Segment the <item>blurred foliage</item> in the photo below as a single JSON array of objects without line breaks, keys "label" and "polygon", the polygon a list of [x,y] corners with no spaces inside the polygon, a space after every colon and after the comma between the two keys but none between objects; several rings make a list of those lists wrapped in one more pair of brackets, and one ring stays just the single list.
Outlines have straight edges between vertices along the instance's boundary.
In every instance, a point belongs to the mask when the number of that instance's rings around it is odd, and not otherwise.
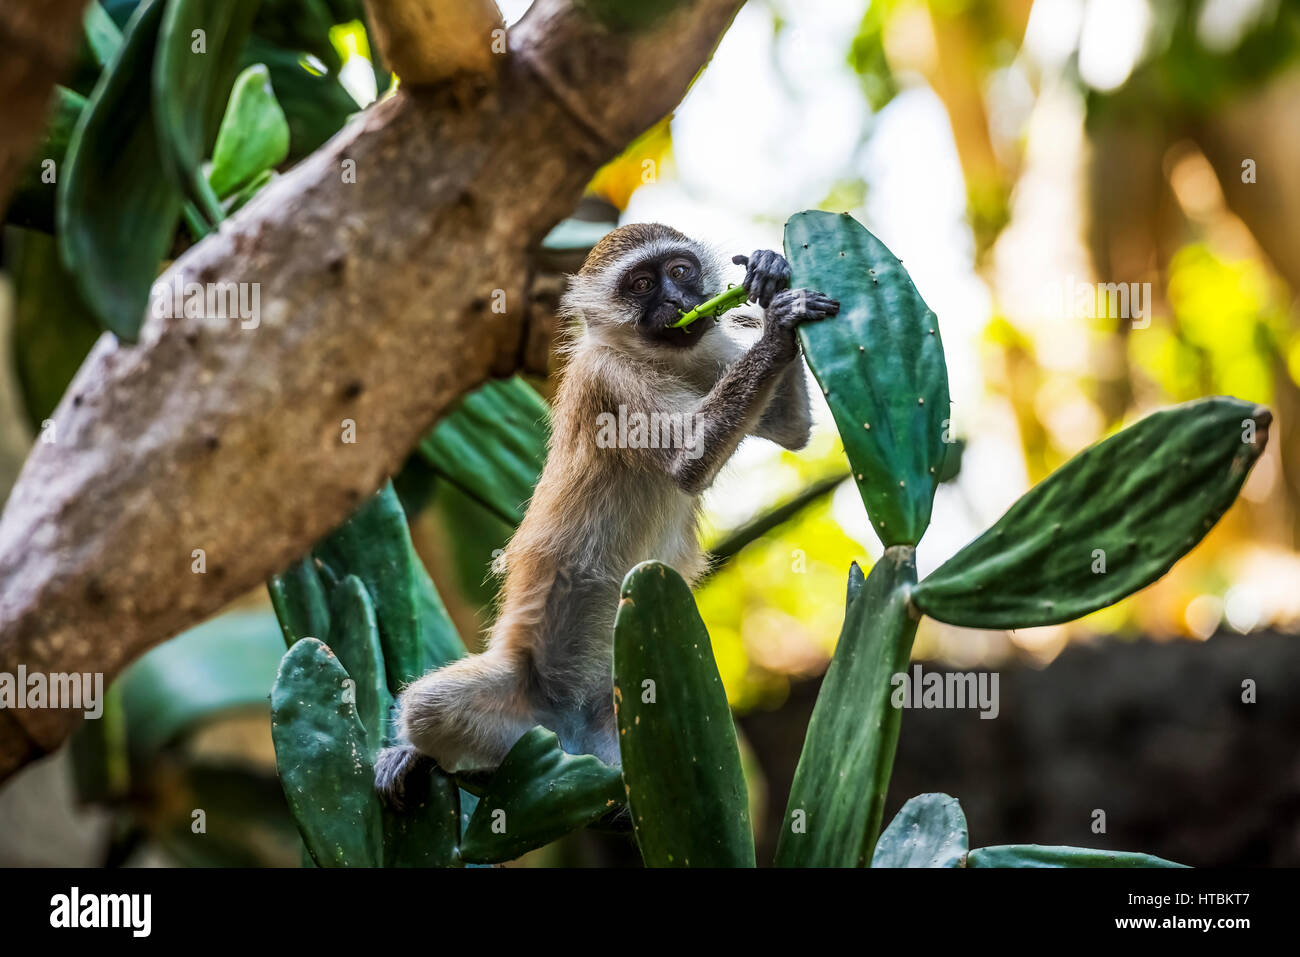
[{"label": "blurred foliage", "polygon": [[1274,400],[1273,360],[1300,338],[1291,328],[1279,286],[1258,261],[1249,260],[1226,261],[1205,244],[1195,243],[1180,248],[1170,264],[1167,297],[1173,316],[1129,339],[1130,353],[1137,368],[1149,375],[1170,399],[1185,400],[1211,393],[1230,394],[1268,405]]},{"label": "blurred foliage", "polygon": [[1280,0],[1240,6],[1243,15],[1253,7],[1258,13],[1238,41],[1216,50],[1206,45],[1206,32],[1198,25],[1207,3],[1184,0],[1153,0],[1148,4],[1154,16],[1144,60],[1120,88],[1111,92],[1088,91],[1089,123],[1122,122],[1130,123],[1180,121],[1189,116],[1230,108],[1233,98],[1263,83],[1283,69],[1295,64],[1300,56],[1300,6],[1291,0]]}]

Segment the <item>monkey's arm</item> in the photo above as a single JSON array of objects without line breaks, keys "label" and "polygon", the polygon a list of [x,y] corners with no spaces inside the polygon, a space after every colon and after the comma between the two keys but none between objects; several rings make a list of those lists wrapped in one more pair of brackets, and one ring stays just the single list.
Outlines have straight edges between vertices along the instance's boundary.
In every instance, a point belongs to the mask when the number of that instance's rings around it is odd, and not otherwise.
[{"label": "monkey's arm", "polygon": [[[803,363],[796,357],[777,377],[769,392],[770,397],[763,407],[761,416],[751,433],[770,440],[792,451],[803,448],[808,442],[811,426],[811,417]],[[767,312],[777,294],[789,285],[792,272],[789,263],[779,254],[770,250],[756,250],[749,256],[734,256],[732,261],[747,268],[743,286],[762,309],[756,317],[765,330],[769,323]]]},{"label": "monkey's arm", "polygon": [[778,376],[759,420],[752,434],[772,441],[791,451],[796,451],[806,446],[809,440],[812,420],[806,383],[807,377],[803,363],[797,356]]},{"label": "monkey's arm", "polygon": [[796,363],[798,352],[795,331],[800,322],[825,318],[838,312],[838,303],[822,294],[806,290],[785,290],[771,300],[763,334],[725,374],[693,410],[694,440],[688,447],[672,450],[665,468],[683,491],[697,495],[709,486],[746,434],[762,427],[759,419],[784,386],[788,401],[802,399],[805,417],[807,413],[807,397],[801,380],[793,380],[792,372],[802,377],[801,365]]}]

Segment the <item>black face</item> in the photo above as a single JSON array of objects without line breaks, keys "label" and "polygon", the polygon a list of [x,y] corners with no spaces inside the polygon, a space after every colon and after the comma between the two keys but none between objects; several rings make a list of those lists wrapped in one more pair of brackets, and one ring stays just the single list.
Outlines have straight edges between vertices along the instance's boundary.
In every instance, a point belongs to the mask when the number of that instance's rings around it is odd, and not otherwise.
[{"label": "black face", "polygon": [[622,296],[639,306],[637,325],[642,334],[652,341],[679,348],[690,348],[700,341],[703,335],[717,320],[710,318],[701,319],[682,329],[669,328],[680,318],[679,312],[687,311],[710,298],[702,288],[702,269],[696,257],[687,252],[677,251],[667,255],[643,261],[627,271],[620,280],[619,289]]}]

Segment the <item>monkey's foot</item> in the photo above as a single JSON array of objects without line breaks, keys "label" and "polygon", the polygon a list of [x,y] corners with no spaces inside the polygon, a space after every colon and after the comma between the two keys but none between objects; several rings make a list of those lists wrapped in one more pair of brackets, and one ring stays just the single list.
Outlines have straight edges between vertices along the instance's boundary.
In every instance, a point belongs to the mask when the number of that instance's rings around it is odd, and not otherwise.
[{"label": "monkey's foot", "polygon": [[408,744],[384,748],[375,759],[375,787],[381,802],[391,810],[402,811],[407,807],[417,805],[427,797],[429,770],[435,766],[434,760]]}]

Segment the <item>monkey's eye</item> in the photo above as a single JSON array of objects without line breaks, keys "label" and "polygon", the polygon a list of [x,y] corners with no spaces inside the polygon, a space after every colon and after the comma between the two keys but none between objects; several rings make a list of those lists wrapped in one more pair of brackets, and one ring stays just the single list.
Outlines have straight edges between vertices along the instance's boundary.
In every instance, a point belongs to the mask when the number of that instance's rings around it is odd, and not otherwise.
[{"label": "monkey's eye", "polygon": [[650,277],[642,275],[633,279],[630,287],[633,293],[643,294],[651,290],[653,283]]},{"label": "monkey's eye", "polygon": [[672,278],[679,281],[687,279],[693,276],[695,270],[693,265],[685,261],[678,261],[670,267],[669,273]]}]

